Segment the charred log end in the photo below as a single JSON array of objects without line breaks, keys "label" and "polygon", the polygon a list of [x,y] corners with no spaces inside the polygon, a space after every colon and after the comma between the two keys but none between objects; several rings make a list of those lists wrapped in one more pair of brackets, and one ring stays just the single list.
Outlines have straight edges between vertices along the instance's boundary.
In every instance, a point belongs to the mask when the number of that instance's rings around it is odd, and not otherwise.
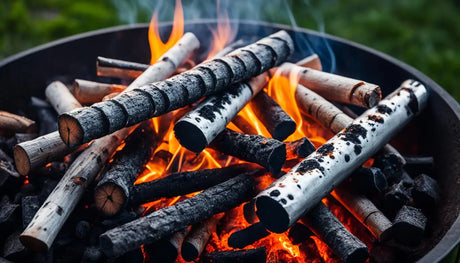
[{"label": "charred log end", "polygon": [[256,213],[260,220],[265,226],[269,230],[276,233],[282,233],[286,231],[289,227],[289,222],[290,222],[288,214],[280,203],[271,198],[267,196],[261,196],[256,199],[256,206],[257,210]]},{"label": "charred log end", "polygon": [[20,242],[27,248],[32,250],[36,252],[46,252],[49,248],[46,243],[39,239],[33,236],[21,234],[19,237]]},{"label": "charred log end", "polygon": [[182,246],[181,251],[182,258],[186,261],[192,261],[196,259],[199,255],[197,250],[195,247],[195,246],[188,242],[184,242]]},{"label": "charred log end", "polygon": [[[382,97],[382,95],[381,88],[377,86],[373,89],[372,88],[372,92],[366,95],[365,101],[367,101],[367,107],[370,108],[376,106],[380,101]],[[369,84],[364,84],[367,85]]]},{"label": "charred log end", "polygon": [[281,143],[278,147],[274,148],[273,150],[270,154],[268,160],[268,171],[274,175],[278,175],[280,172],[282,167],[286,160],[286,148],[285,144]]},{"label": "charred log end", "polygon": [[344,257],[344,262],[346,263],[350,263],[365,262],[369,257],[369,253],[367,247],[364,246],[356,249],[345,258]]},{"label": "charred log end", "polygon": [[98,191],[95,191],[95,204],[98,210],[103,212],[106,216],[112,216],[119,212],[126,202],[127,198],[122,188],[116,184],[108,182],[98,188]]},{"label": "charred log end", "polygon": [[83,136],[84,132],[82,127],[77,119],[70,115],[66,114],[63,114],[58,117],[59,131],[61,138],[65,144],[66,143],[69,147],[80,145],[83,143]]},{"label": "charred log end", "polygon": [[286,120],[281,122],[276,126],[273,134],[273,138],[279,140],[279,141],[283,141],[293,133],[295,132],[296,128],[296,124],[292,119],[290,120]]},{"label": "charred log end", "polygon": [[24,149],[20,145],[16,145],[13,150],[14,156],[14,160],[18,173],[24,176],[28,174],[30,172],[31,168],[31,163],[28,155]]},{"label": "charred log end", "polygon": [[169,239],[164,239],[164,240],[154,243],[148,246],[148,251],[147,249],[149,255],[148,259],[150,259],[146,262],[155,262],[162,263],[175,262],[178,256],[178,250],[170,241],[169,243]]},{"label": "charred log end", "polygon": [[180,121],[175,124],[174,128],[175,136],[179,140],[180,144],[189,150],[198,153],[202,151],[206,147],[208,143],[205,136],[199,128],[187,122],[183,121]]}]

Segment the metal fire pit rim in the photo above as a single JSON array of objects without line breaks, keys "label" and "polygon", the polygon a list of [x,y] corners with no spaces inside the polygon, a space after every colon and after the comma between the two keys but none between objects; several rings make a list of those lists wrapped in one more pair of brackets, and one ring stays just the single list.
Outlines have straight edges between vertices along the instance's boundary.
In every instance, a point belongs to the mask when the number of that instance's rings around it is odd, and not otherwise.
[{"label": "metal fire pit rim", "polygon": [[[446,91],[434,81],[423,73],[409,65],[387,54],[364,45],[342,38],[313,30],[286,25],[252,20],[233,20],[232,23],[238,23],[240,27],[242,24],[266,26],[290,32],[299,32],[319,36],[329,40],[336,41],[372,54],[383,59],[400,68],[401,68],[415,76],[432,90],[444,99],[446,103],[452,110],[457,119],[460,120],[460,104]],[[146,23],[139,23],[141,24],[122,25],[95,30],[82,33],[66,37],[31,48],[0,60],[0,69],[15,61],[41,51],[84,38],[89,38],[103,34],[111,34],[115,32],[147,28],[150,26]],[[447,232],[431,250],[416,262],[422,263],[427,262],[438,262],[451,252],[460,242],[460,217],[459,215]],[[188,24],[201,24],[205,23],[209,24],[217,22],[215,19],[201,19],[197,20],[184,21]],[[161,22],[159,27],[166,26],[170,26],[173,22]]]}]

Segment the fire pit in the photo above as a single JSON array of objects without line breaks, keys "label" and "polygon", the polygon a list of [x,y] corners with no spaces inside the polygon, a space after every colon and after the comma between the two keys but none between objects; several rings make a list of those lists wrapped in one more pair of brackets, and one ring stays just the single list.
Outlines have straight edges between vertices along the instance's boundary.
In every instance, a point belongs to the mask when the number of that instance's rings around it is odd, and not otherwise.
[{"label": "fire pit", "polygon": [[[238,39],[250,36],[266,36],[283,28],[294,37],[297,45],[291,59],[296,61],[314,52],[319,54],[323,62],[324,71],[334,70],[334,73],[379,84],[385,97],[407,79],[415,79],[424,84],[430,91],[428,105],[424,112],[393,139],[391,143],[404,153],[426,156],[433,156],[435,165],[433,177],[437,180],[441,190],[441,199],[434,212],[429,233],[413,251],[412,259],[421,262],[434,262],[445,256],[460,240],[460,215],[459,174],[460,143],[458,135],[460,131],[460,105],[440,87],[426,76],[409,66],[386,55],[366,47],[331,36],[324,35],[317,32],[278,25],[243,21],[239,23]],[[76,78],[101,81],[96,75],[95,61],[97,56],[102,56],[147,63],[150,57],[147,36],[147,25],[117,27],[74,36],[38,47],[6,59],[0,62],[0,82],[5,93],[0,99],[1,110],[14,111],[26,107],[30,96],[42,97],[46,86],[53,80],[60,80],[69,84]],[[184,30],[196,33],[201,42],[202,51],[209,46],[209,25],[216,25],[213,19],[186,23]],[[166,34],[171,31],[171,24],[160,25],[160,32]],[[301,43],[307,39],[313,50],[308,50]],[[196,52],[201,55],[206,52]]]}]

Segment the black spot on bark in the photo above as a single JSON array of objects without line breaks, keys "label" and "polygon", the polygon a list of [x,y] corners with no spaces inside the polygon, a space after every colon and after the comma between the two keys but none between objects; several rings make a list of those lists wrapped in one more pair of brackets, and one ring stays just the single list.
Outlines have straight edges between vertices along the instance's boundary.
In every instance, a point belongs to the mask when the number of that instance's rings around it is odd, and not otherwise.
[{"label": "black spot on bark", "polygon": [[288,202],[283,198],[281,200],[280,198],[280,202],[283,204],[286,204]]},{"label": "black spot on bark", "polygon": [[384,119],[380,116],[374,115],[369,115],[368,118],[371,122],[372,121],[380,123],[384,123]]},{"label": "black spot on bark", "polygon": [[278,190],[272,190],[274,191],[270,192],[270,196],[276,197],[280,195],[280,191]]},{"label": "black spot on bark", "polygon": [[354,147],[354,151],[356,155],[359,155],[361,153],[362,149],[363,148],[359,145],[355,145]]},{"label": "black spot on bark", "polygon": [[392,109],[385,105],[381,104],[379,104],[378,106],[377,104],[377,108],[376,106],[378,112],[384,114],[390,114],[392,113]]},{"label": "black spot on bark", "polygon": [[339,135],[342,139],[342,140],[351,142],[355,144],[360,144],[361,142],[359,138],[361,136],[363,139],[366,138],[367,134],[367,130],[363,127],[361,125],[353,124],[346,128],[344,132]]},{"label": "black spot on bark", "polygon": [[317,160],[309,159],[302,162],[297,169],[296,172],[303,173],[304,173],[311,170],[318,169],[323,172],[324,170],[324,169]]},{"label": "black spot on bark", "polygon": [[349,162],[350,158],[351,157],[347,154],[346,153],[344,157],[346,162]]},{"label": "black spot on bark", "polygon": [[417,114],[417,113],[419,109],[418,100],[414,93],[412,89],[405,88],[403,89],[410,93],[410,100],[408,106],[411,111],[413,114]]}]

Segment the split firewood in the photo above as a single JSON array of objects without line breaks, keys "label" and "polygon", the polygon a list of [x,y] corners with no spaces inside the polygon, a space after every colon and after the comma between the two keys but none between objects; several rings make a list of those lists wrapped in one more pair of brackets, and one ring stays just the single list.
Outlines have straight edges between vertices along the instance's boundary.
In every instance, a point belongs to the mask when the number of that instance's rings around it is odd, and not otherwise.
[{"label": "split firewood", "polygon": [[228,262],[251,263],[265,263],[267,258],[266,251],[266,247],[259,247],[259,248],[244,250],[219,251],[212,252],[204,255],[202,261],[205,263],[216,263],[220,262],[221,263]]},{"label": "split firewood", "polygon": [[[16,168],[21,175],[28,175],[32,170],[63,157],[72,152],[74,148],[67,146],[62,140],[57,130],[29,141],[24,142],[17,144],[14,148],[14,156]],[[57,82],[52,82],[47,88],[47,96],[57,113],[60,114],[75,108],[73,107],[83,107],[76,100],[64,84]],[[68,106],[60,102],[62,101],[70,104]]]},{"label": "split firewood", "polygon": [[122,60],[107,58],[98,56],[96,61],[97,75],[104,77],[112,77],[126,79],[134,79],[141,75],[149,66],[148,64],[144,64],[140,63],[130,62]]},{"label": "split firewood", "polygon": [[426,226],[427,220],[426,216],[420,211],[422,210],[409,206],[403,206],[399,212],[398,212],[394,221],[393,230],[396,241],[402,244],[411,246],[419,244],[422,239],[424,231]]},{"label": "split firewood", "polygon": [[337,188],[330,194],[336,199],[356,218],[371,232],[374,237],[381,241],[387,241],[391,236],[391,230],[392,224],[390,220],[367,198],[361,194],[357,194],[349,190],[350,185],[346,184],[342,184]]},{"label": "split firewood", "polygon": [[4,111],[0,111],[0,135],[5,136],[10,136],[16,133],[37,133],[37,126],[35,122],[25,117],[14,114]]},{"label": "split firewood", "polygon": [[125,127],[133,125],[151,117],[158,116],[189,104],[198,100],[204,96],[215,94],[227,88],[232,84],[242,81],[261,74],[270,68],[283,62],[293,51],[293,41],[285,31],[280,31],[253,44],[234,51],[226,56],[203,63],[188,71],[170,78],[165,81],[157,82],[134,89],[108,101],[94,104],[90,107],[64,114],[59,117],[59,127],[62,138],[70,145],[78,145]]},{"label": "split firewood", "polygon": [[252,124],[243,117],[241,115],[237,114],[231,121],[234,125],[244,133],[246,134],[253,135],[257,135],[258,133],[256,129],[254,128]]},{"label": "split firewood", "polygon": [[182,245],[181,253],[182,257],[185,261],[193,261],[197,259],[201,254],[204,250],[206,246],[211,235],[216,231],[216,227],[220,220],[224,215],[224,213],[215,215],[208,219],[193,225],[191,231],[187,235]]},{"label": "split firewood", "polygon": [[367,246],[356,237],[348,231],[345,227],[324,204],[323,202],[319,202],[316,206],[311,209],[301,220],[314,234],[331,248],[334,253],[344,262],[364,262],[368,259],[369,255]]},{"label": "split firewood", "polygon": [[279,173],[286,159],[286,145],[279,141],[259,135],[248,135],[233,131],[229,129],[226,129],[218,135],[212,142],[209,147],[222,153],[230,155],[246,161],[256,163],[267,169],[271,173],[275,175]]},{"label": "split firewood", "polygon": [[318,55],[317,54],[313,54],[295,63],[297,65],[303,67],[311,68],[320,71],[322,71],[322,65]]},{"label": "split firewood", "polygon": [[207,189],[191,198],[156,211],[146,216],[113,229],[106,232],[100,236],[100,244],[103,251],[107,256],[111,257],[121,255],[133,249],[138,248],[141,244],[152,243],[174,233],[190,225],[211,217],[212,215],[226,211],[250,199],[254,194],[254,182],[252,178],[246,175],[241,175],[225,182]]},{"label": "split firewood", "polygon": [[232,247],[233,248],[240,248],[240,249],[252,244],[257,241],[269,235],[271,233],[269,233],[261,222],[258,222],[248,227],[238,231],[232,233],[228,239],[228,246]]},{"label": "split firewood", "polygon": [[199,153],[224,130],[227,125],[240,110],[264,87],[267,82],[267,76],[265,73],[253,78],[247,82],[236,84],[231,87],[227,90],[213,96],[207,98],[194,109],[189,112],[176,123],[174,127],[175,136],[179,141],[181,145],[190,150]]},{"label": "split firewood", "polygon": [[107,170],[103,173],[102,178],[97,185],[94,192],[96,208],[107,215],[115,215],[119,210],[125,206],[130,195],[129,192],[136,178],[152,155],[154,150],[161,141],[162,138],[156,138],[151,123],[147,121],[146,125],[141,125],[127,138],[125,147],[116,153]]},{"label": "split firewood", "polygon": [[153,262],[164,263],[172,263],[176,262],[177,257],[181,254],[181,249],[185,238],[191,229],[188,227],[180,230],[169,237],[154,243],[144,246],[144,250],[147,252],[146,258],[146,262],[150,262],[155,263]]},{"label": "split firewood", "polygon": [[379,86],[359,80],[354,79],[313,69],[301,67],[291,63],[284,63],[278,70],[276,73],[288,78],[290,74],[296,74],[300,84],[305,86],[317,93],[326,99],[339,102],[362,106],[369,108],[377,105],[381,98],[381,90]]},{"label": "split firewood", "polygon": [[283,142],[284,140],[288,137],[294,132],[296,128],[296,124],[292,118],[283,110],[279,104],[266,93],[264,91],[260,91],[254,98],[251,102],[251,107],[257,117],[266,128],[273,138]]},{"label": "split firewood", "polygon": [[74,90],[73,92],[75,97],[80,103],[85,104],[90,104],[102,101],[104,97],[112,93],[118,93],[126,89],[126,86],[123,85],[102,83],[79,79],[74,79]]},{"label": "split firewood", "polygon": [[307,138],[305,137],[295,141],[285,142],[286,148],[286,153],[287,159],[305,158],[306,157],[310,154],[315,151],[315,147],[311,141]]},{"label": "split firewood", "polygon": [[141,204],[153,201],[166,196],[167,198],[184,195],[206,189],[226,181],[236,176],[243,174],[249,174],[257,172],[253,164],[237,164],[222,168],[210,169],[205,169],[194,171],[175,173],[161,179],[143,183],[132,186],[130,193],[130,201],[132,205]]},{"label": "split firewood", "polygon": [[428,95],[426,88],[420,83],[412,80],[407,80],[393,93],[375,107],[367,111],[361,116],[354,120],[352,124],[340,132],[298,164],[292,168],[289,172],[273,183],[259,194],[256,200],[257,214],[259,218],[269,230],[276,232],[284,232],[303,214],[309,210],[330,192],[358,167],[377,152],[389,139],[401,129],[421,110],[426,106]]}]

